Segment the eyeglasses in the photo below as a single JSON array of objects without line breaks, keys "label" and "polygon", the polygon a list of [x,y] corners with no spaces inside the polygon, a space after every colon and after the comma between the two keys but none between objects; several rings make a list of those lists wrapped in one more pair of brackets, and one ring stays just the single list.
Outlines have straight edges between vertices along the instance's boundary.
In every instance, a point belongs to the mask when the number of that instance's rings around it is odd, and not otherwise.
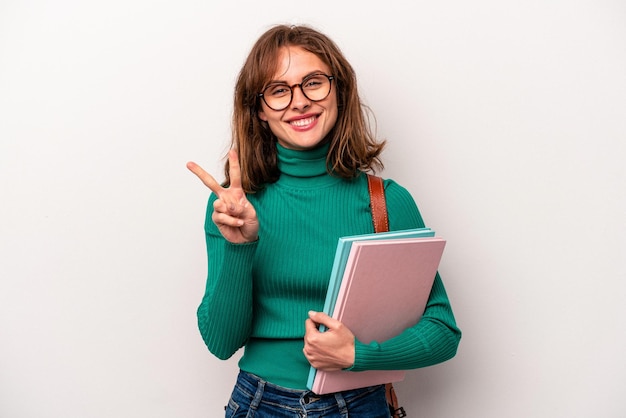
[{"label": "eyeglasses", "polygon": [[290,86],[284,83],[276,83],[268,85],[258,96],[264,101],[269,108],[275,111],[280,111],[285,109],[291,104],[293,97],[293,92],[294,88],[299,87],[306,98],[311,101],[315,102],[323,100],[330,94],[332,81],[335,77],[320,73],[315,73],[304,78],[301,83]]}]

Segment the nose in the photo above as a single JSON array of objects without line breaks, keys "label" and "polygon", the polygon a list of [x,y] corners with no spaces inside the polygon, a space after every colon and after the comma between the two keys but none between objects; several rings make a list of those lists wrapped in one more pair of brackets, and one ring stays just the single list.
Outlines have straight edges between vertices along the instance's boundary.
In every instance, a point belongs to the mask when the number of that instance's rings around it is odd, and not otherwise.
[{"label": "nose", "polygon": [[311,102],[306,96],[303,91],[301,85],[296,85],[292,87],[292,101],[291,106],[295,109],[303,109],[309,106]]}]

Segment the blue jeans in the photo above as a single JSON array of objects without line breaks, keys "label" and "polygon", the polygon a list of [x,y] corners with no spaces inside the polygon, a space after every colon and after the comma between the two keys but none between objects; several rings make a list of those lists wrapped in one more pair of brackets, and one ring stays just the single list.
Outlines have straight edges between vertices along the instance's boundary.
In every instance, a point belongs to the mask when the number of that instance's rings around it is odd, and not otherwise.
[{"label": "blue jeans", "polygon": [[226,408],[226,418],[250,418],[254,417],[263,418],[269,417],[276,418],[322,418],[389,418],[390,416],[386,400],[384,386],[375,386],[324,395],[316,395],[310,391],[294,390],[277,386],[265,381],[254,375],[241,371],[239,375],[231,397]]}]

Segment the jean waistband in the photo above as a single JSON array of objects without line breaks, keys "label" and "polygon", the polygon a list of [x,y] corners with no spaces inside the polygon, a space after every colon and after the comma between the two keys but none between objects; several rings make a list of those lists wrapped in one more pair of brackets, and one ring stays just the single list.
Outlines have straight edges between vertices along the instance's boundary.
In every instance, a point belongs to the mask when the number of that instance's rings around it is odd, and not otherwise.
[{"label": "jean waistband", "polygon": [[238,381],[239,384],[245,387],[252,393],[256,391],[259,384],[263,384],[265,393],[269,394],[278,395],[296,400],[300,399],[304,395],[311,392],[309,391],[287,388],[268,382],[253,374],[244,371],[240,371]]},{"label": "jean waistband", "polygon": [[373,386],[334,393],[318,395],[308,390],[291,389],[270,383],[255,375],[241,370],[229,404],[236,410],[240,408],[259,411],[259,416],[272,416],[277,410],[286,411],[293,416],[306,416],[310,413],[316,416],[335,416],[348,417],[348,413],[352,416],[388,416],[388,407],[385,397],[385,390],[384,385]]},{"label": "jean waistband", "polygon": [[[247,389],[250,393],[254,393],[260,384],[262,384],[264,393],[284,397],[289,399],[298,400],[302,398],[307,399],[311,399],[334,398],[336,394],[328,393],[330,394],[319,395],[309,390],[302,390],[287,388],[270,383],[251,373],[241,370],[239,374],[238,383]],[[346,391],[340,393],[347,398],[357,397],[363,394],[371,392],[382,387],[384,385],[376,385],[378,386],[366,387],[357,389],[353,389]]]}]

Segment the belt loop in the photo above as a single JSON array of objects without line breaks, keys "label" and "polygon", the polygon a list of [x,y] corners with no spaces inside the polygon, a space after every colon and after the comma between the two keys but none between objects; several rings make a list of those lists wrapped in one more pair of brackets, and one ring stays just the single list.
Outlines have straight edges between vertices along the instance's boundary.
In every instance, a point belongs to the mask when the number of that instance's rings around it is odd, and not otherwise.
[{"label": "belt loop", "polygon": [[348,411],[346,403],[341,393],[339,392],[338,392],[334,394],[338,406],[339,412],[340,413],[342,418],[347,418],[348,416]]},{"label": "belt loop", "polygon": [[263,393],[264,393],[265,381],[261,379],[257,379],[257,389],[253,399],[250,405],[250,408],[256,411],[262,399]]}]

